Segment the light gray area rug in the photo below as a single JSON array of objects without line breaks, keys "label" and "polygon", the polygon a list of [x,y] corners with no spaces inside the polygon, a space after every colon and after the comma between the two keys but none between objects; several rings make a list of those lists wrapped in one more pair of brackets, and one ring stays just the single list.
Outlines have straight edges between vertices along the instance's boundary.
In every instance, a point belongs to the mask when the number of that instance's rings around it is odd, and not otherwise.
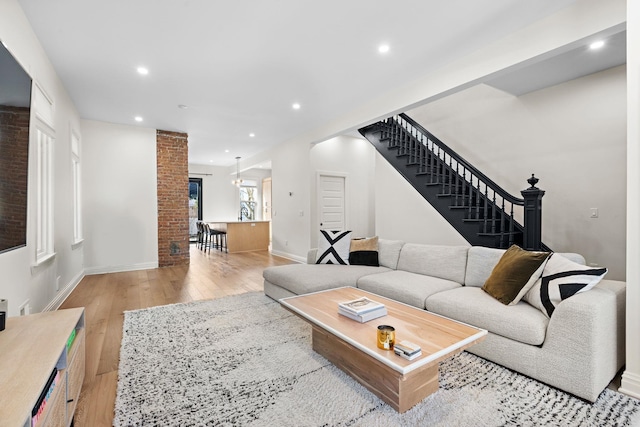
[{"label": "light gray area rug", "polygon": [[441,389],[404,414],[398,413],[311,349],[310,326],[261,293],[252,293],[214,300],[165,306],[126,312],[121,350],[114,426],[475,426],[550,426],[618,426],[639,425],[640,401],[606,389],[594,405],[467,353],[463,353],[443,363],[440,370]]}]

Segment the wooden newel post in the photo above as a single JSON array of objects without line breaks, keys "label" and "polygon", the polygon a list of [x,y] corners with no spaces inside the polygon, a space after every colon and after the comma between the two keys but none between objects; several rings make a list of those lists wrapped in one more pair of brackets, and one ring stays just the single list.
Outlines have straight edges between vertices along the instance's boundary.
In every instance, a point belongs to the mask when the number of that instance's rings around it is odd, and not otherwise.
[{"label": "wooden newel post", "polygon": [[523,249],[530,250],[541,250],[541,242],[542,198],[546,192],[535,186],[539,180],[533,174],[527,181],[531,186],[521,192],[524,199],[524,224]]}]

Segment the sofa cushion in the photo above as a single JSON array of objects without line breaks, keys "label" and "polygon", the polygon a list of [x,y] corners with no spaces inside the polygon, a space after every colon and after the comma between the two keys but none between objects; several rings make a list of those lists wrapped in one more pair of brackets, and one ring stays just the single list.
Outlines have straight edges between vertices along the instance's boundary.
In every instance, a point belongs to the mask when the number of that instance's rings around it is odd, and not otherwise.
[{"label": "sofa cushion", "polygon": [[398,262],[397,269],[406,271],[453,281],[460,284],[464,283],[467,258],[468,247],[462,246],[427,245],[423,244],[411,244],[407,243],[402,248]]},{"label": "sofa cushion", "polygon": [[558,254],[553,254],[549,259],[544,268],[542,276],[525,296],[525,300],[538,309],[545,315],[550,317],[557,306],[564,300],[578,293],[585,292],[591,289],[604,277],[608,270],[605,268],[591,268],[574,262]]},{"label": "sofa cushion", "polygon": [[349,264],[352,265],[356,265],[379,266],[378,245],[378,237],[364,238],[358,238],[352,239],[350,243]]},{"label": "sofa cushion", "polygon": [[444,279],[407,272],[407,271],[398,270],[383,273],[365,276],[358,279],[357,284],[358,288],[422,309],[425,309],[425,300],[434,293],[456,288],[461,286],[459,283]]},{"label": "sofa cushion", "polygon": [[546,262],[550,254],[549,252],[544,252],[526,251],[516,245],[512,245],[502,256],[492,271],[489,277],[482,287],[483,290],[496,299],[506,305],[513,305],[517,304],[541,276]]},{"label": "sofa cushion", "polygon": [[507,306],[501,303],[477,287],[462,287],[457,289],[450,290],[434,294],[426,300],[426,307],[428,311],[438,314],[487,330],[492,333],[530,345],[541,345],[544,341],[549,319],[534,307],[522,301],[512,306]]},{"label": "sofa cushion", "polygon": [[404,243],[403,241],[398,240],[378,239],[378,250],[379,260],[380,266],[395,270],[397,267],[399,256]]},{"label": "sofa cushion", "polygon": [[331,265],[325,264],[292,264],[266,268],[263,272],[263,277],[271,283],[286,289],[298,295],[313,292],[346,286],[356,287],[357,279],[363,276],[377,273],[390,271],[383,267],[359,266]]},{"label": "sofa cushion", "polygon": [[504,249],[497,249],[478,246],[474,246],[468,249],[468,256],[466,272],[464,283],[465,286],[482,287],[490,275],[493,269],[497,264],[505,251]]}]

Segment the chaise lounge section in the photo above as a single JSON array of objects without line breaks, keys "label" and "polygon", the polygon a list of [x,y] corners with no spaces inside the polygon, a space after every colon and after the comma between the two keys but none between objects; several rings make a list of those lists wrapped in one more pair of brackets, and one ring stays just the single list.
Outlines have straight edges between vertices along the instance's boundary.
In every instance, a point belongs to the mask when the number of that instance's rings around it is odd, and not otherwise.
[{"label": "chaise lounge section", "polygon": [[[379,266],[339,265],[315,264],[316,249],[309,250],[306,263],[266,268],[263,273],[265,294],[274,299],[345,286],[352,286],[451,318],[490,331],[485,341],[470,348],[467,351],[590,401],[594,402],[624,363],[624,328],[626,283],[620,281],[602,280],[591,290],[576,294],[558,304],[550,318],[524,300],[510,306],[504,304],[481,289],[505,251],[498,249],[478,247],[427,245],[380,239],[378,244]],[[578,254],[559,254],[575,262],[584,265],[585,259]]]}]

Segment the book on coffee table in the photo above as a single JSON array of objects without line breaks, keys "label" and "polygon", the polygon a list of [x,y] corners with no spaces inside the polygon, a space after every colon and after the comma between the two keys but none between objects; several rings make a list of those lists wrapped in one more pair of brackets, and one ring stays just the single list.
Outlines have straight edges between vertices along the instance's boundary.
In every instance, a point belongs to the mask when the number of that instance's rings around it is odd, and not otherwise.
[{"label": "book on coffee table", "polygon": [[337,312],[341,315],[362,323],[387,315],[387,309],[383,306],[377,309],[371,310],[361,314],[356,314],[350,311],[346,310],[340,305]]},{"label": "book on coffee table", "polygon": [[395,354],[407,360],[413,360],[421,356],[423,352],[419,351],[409,356],[400,351],[396,351],[394,345],[394,350]]},{"label": "book on coffee table", "polygon": [[378,310],[385,308],[384,304],[377,302],[373,301],[366,297],[362,297],[357,299],[338,303],[339,307],[345,311],[358,315],[362,315],[368,312]]},{"label": "book on coffee table", "polygon": [[412,342],[405,340],[399,342],[394,344],[394,350],[395,354],[404,358],[408,360],[413,360],[417,358],[422,355],[421,348],[420,346]]}]

